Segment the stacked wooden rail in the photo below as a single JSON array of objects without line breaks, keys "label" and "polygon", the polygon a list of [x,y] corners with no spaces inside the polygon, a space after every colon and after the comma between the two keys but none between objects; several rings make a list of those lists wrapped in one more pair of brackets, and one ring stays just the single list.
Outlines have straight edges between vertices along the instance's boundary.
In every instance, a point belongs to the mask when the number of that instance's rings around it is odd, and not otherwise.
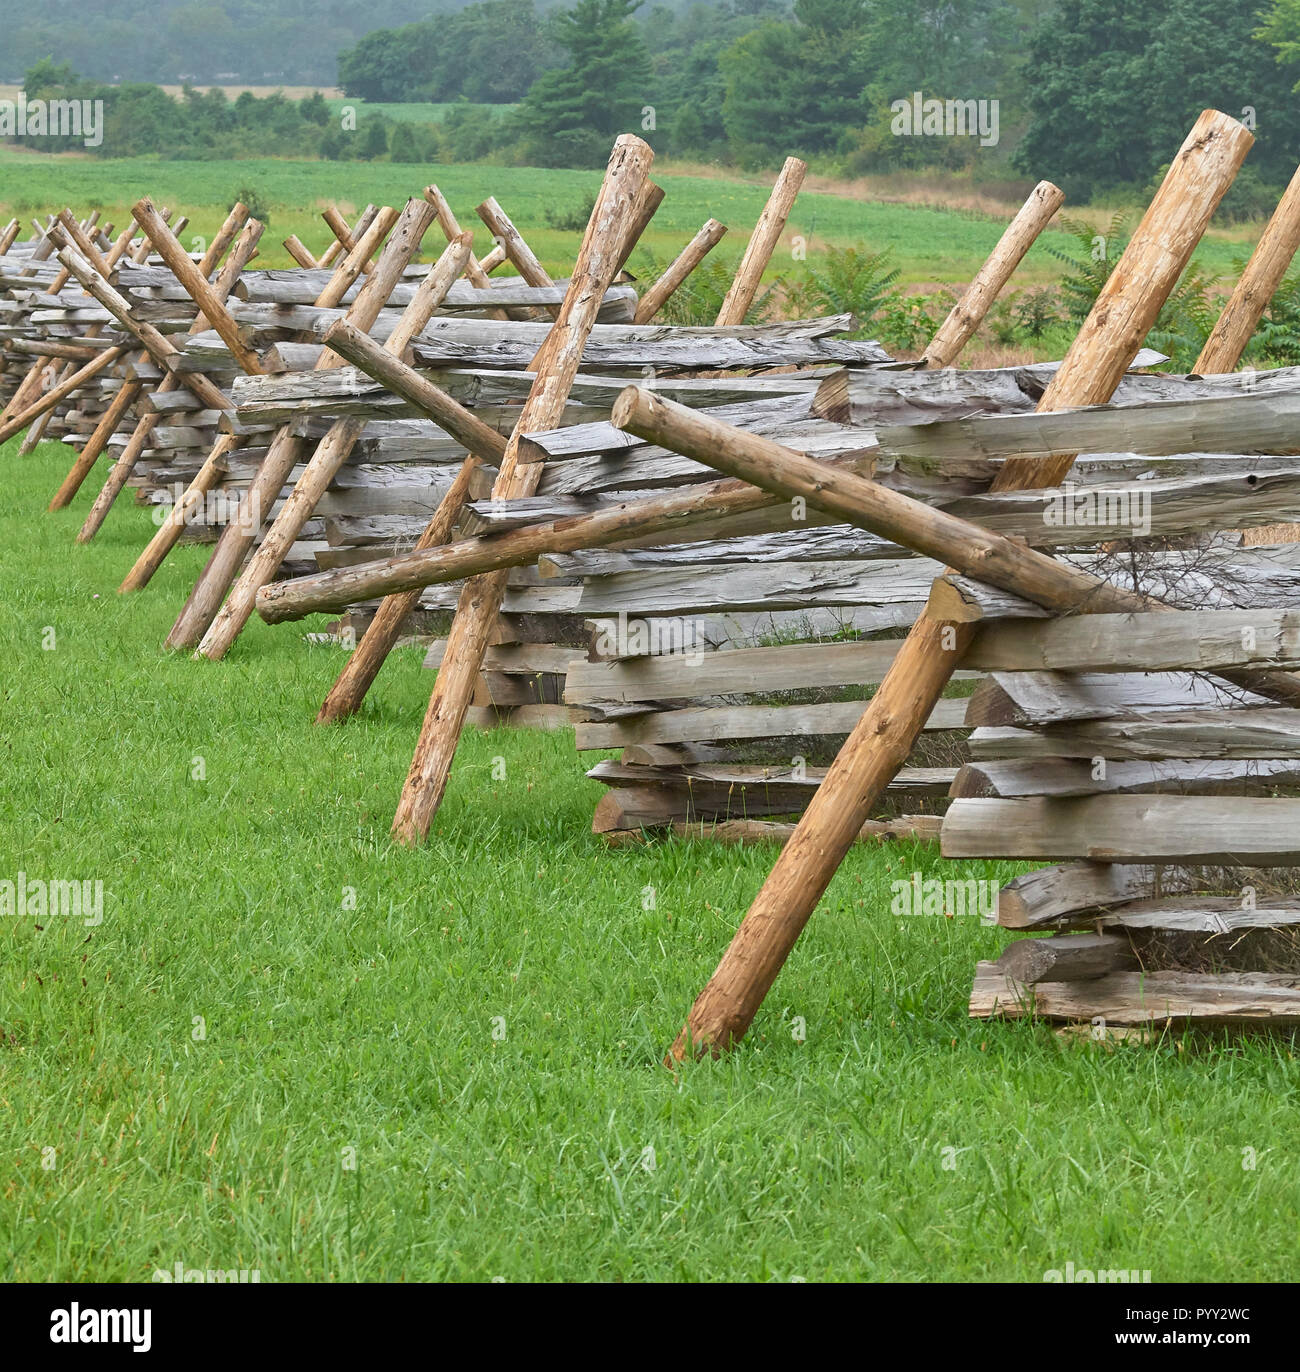
[{"label": "stacked wooden rail", "polygon": [[[596,323],[563,413],[564,426],[553,434],[528,435],[553,446],[572,439],[562,460],[544,462],[536,495],[503,502],[487,495],[495,468],[485,465],[461,529],[484,535],[542,519],[606,508],[644,491],[707,476],[704,468],[660,455],[635,464],[592,447],[592,432],[608,433],[608,412],[627,375],[652,367],[672,372],[662,385],[698,405],[723,401],[762,414],[789,401],[805,411],[830,362],[850,358],[866,367],[889,362],[877,344],[840,342],[848,316],[792,324],[694,328]],[[346,568],[413,544],[447,489],[465,450],[430,419],[404,418],[417,411],[359,372],[343,368],[322,379],[314,373],[240,379],[235,385],[235,424],[244,427],[296,414],[299,423],[324,424],[344,415],[369,420],[368,432],[393,433],[378,484],[365,492],[331,492],[325,507],[327,536],[336,546],[316,559],[322,568]],[[581,572],[548,567],[517,570],[510,579],[503,634],[496,634],[471,722],[568,723],[571,716],[561,702],[567,663],[582,655],[583,621],[591,616]],[[533,378],[523,369],[544,337],[545,327],[520,322],[468,326],[449,321],[432,325],[410,346],[420,376],[506,434]],[[418,603],[425,613],[453,610],[462,586],[453,582],[423,592]],[[345,596],[337,605],[352,626],[364,631],[378,601]],[[427,665],[439,666],[445,643],[434,640]],[[766,377],[749,373],[779,364],[796,370]]]}]

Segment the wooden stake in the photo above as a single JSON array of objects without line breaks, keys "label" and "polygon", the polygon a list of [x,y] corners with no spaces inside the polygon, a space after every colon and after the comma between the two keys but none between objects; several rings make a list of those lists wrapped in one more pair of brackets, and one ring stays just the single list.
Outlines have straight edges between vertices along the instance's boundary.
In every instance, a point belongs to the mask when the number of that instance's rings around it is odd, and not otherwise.
[{"label": "wooden stake", "polygon": [[124,378],[117,391],[47,508],[51,512],[64,508],[71,502],[106,445],[143,388],[142,382]]},{"label": "wooden stake", "polygon": [[[436,185],[430,185],[425,192],[425,197],[434,208],[437,215],[440,228],[449,242],[460,237],[462,230],[447,200]],[[486,266],[487,258],[481,264],[472,255],[465,269],[466,279],[474,286],[481,289],[491,288],[488,272],[493,269]],[[488,317],[503,320],[513,317],[527,318],[527,312],[518,310],[511,312],[504,309],[493,309],[488,311]],[[507,258],[504,246],[498,242],[489,257],[500,254],[496,266]]]},{"label": "wooden stake", "polygon": [[[293,469],[303,457],[306,443],[288,424],[278,429],[234,517],[225,527],[212,554],[166,640],[168,649],[195,649],[220,610],[224,598]],[[414,254],[432,215],[423,200],[411,200],[401,214],[400,222],[363,287],[349,308],[347,319],[365,329],[370,329]],[[398,217],[391,209],[386,215],[382,210],[317,300],[318,306],[335,306],[360,272],[361,266]],[[316,361],[316,371],[342,366],[342,359],[327,347]]]},{"label": "wooden stake", "polygon": [[[140,417],[124,450],[110,469],[103,486],[77,536],[77,542],[85,543],[94,538],[133,471],[161,417],[156,411]],[[253,218],[244,227],[225,266],[213,284],[213,289],[218,298],[225,302],[254,252],[264,226]],[[200,266],[205,276],[209,274],[224,250],[218,234]],[[178,388],[180,383],[176,375],[170,372],[157,387],[155,394],[167,394]],[[188,331],[192,336],[205,330],[208,320],[201,312]]]},{"label": "wooden stake", "polygon": [[[216,661],[224,656],[254,611],[257,592],[274,578],[284,559],[365,430],[367,419],[346,417],[334,422],[316,450],[198,647],[197,654]],[[399,357],[443,302],[450,287],[461,274],[471,250],[472,235],[466,234],[448,245],[412,297],[384,348],[392,355]],[[412,200],[409,215],[390,238],[390,248],[407,234],[415,241],[405,257],[413,257],[435,214],[428,202]],[[378,283],[385,269],[382,263],[369,282]]]},{"label": "wooden stake", "polygon": [[[834,761],[714,973],[697,1000],[667,1059],[669,1065],[695,1052],[721,1053],[742,1038],[805,924],[848,851],[855,834],[905,760],[973,636],[972,625],[945,622],[926,612],[920,616],[856,727]],[[1041,410],[1108,401],[1184,267],[1220,198],[1230,184],[1253,139],[1243,126],[1216,111],[1206,111],[1198,120],[1040,405]],[[1026,486],[1049,486],[1033,463],[1015,479]]]},{"label": "wooden stake", "polygon": [[[503,248],[523,279],[531,286],[551,286],[555,284],[509,217],[492,196],[477,207],[477,213],[492,234],[496,242]],[[549,307],[554,314],[558,314],[559,306]]]},{"label": "wooden stake", "polygon": [[624,266],[664,199],[666,194],[663,188],[648,180],[643,187],[634,215],[629,224],[623,245],[620,251],[620,269]]},{"label": "wooden stake", "polygon": [[299,265],[307,269],[318,269],[320,265],[303,243],[294,235],[290,235],[282,244]]},{"label": "wooden stake", "polygon": [[[1300,173],[1298,169],[1280,200],[1232,294],[1205,343],[1192,370],[1195,374],[1206,375],[1234,370],[1300,246]],[[1300,526],[1293,524],[1274,524],[1242,531],[1243,546],[1296,541],[1300,534]]]},{"label": "wooden stake", "polygon": [[1260,320],[1300,246],[1300,170],[1297,170],[1262,235],[1228,302],[1210,334],[1192,370],[1199,375],[1229,372],[1235,369]]},{"label": "wooden stake", "polygon": [[1064,193],[1050,182],[1041,181],[1008,226],[990,255],[932,339],[922,359],[924,368],[935,369],[950,366],[979,327],[988,311],[1034,242],[1064,202]]},{"label": "wooden stake", "polygon": [[319,258],[318,265],[322,267],[332,266],[337,259],[351,249],[358,237],[367,230],[378,212],[378,206],[370,203],[346,235],[347,242],[335,235]]},{"label": "wooden stake", "polygon": [[640,299],[634,317],[634,324],[650,323],[695,268],[727,232],[727,227],[711,217]]},{"label": "wooden stake", "polygon": [[720,326],[743,324],[758,290],[762,275],[777,245],[807,170],[807,163],[791,156],[786,161],[749,240],[730,289],[722,304],[715,323]]},{"label": "wooden stake", "polygon": [[[244,443],[242,436],[221,435],[200,470],[119,587],[119,593],[143,589],[179,540],[192,511],[197,509],[225,472],[227,458]],[[329,302],[338,303],[356,276],[356,257],[361,245],[337,267],[315,304],[319,307]],[[368,222],[363,239],[380,218],[380,211],[371,206],[361,218]],[[326,352],[321,355],[318,366],[332,355]],[[208,627],[205,620],[197,630],[200,635]],[[215,560],[221,546],[220,540],[212,555]],[[269,451],[262,464],[263,470],[271,455]],[[190,602],[180,612],[185,617]],[[385,207],[385,216],[394,213]],[[191,600],[198,589],[196,584]]]},{"label": "wooden stake", "polygon": [[[399,637],[403,624],[418,605],[420,593],[418,589],[385,597],[357,647],[325,699],[315,721],[318,725],[336,723],[356,713]],[[442,499],[416,546],[420,548],[436,547],[446,542],[470,495],[472,481],[483,464],[472,454],[466,459],[452,485]]]},{"label": "wooden stake", "polygon": [[249,374],[261,374],[262,367],[256,352],[246,344],[238,326],[208,281],[161,218],[154,204],[146,196],[133,206],[132,213],[136,221],[153,242],[155,250],[198,307],[211,329],[215,330],[242,369]]},{"label": "wooden stake", "polygon": [[172,506],[163,522],[119,587],[119,593],[141,590],[146,586],[179,539],[191,518],[203,505],[207,496],[226,472],[226,460],[245,442],[242,436],[223,434],[217,440],[199,471],[181,496]]},{"label": "wooden stake", "polygon": [[[520,464],[517,450],[523,433],[558,424],[580,363],[582,352],[606,292],[618,269],[618,255],[654,155],[650,147],[634,135],[618,137],[553,332],[562,341],[548,351],[549,365],[538,373],[512,434],[493,491],[494,498],[513,499],[533,494],[542,475],[543,463]],[[393,827],[396,840],[414,844],[424,840],[444,793],[466,711],[472,698],[490,631],[497,618],[506,587],[507,573],[496,573],[468,581],[462,593]]]},{"label": "wooden stake", "polygon": [[[476,212],[492,234],[497,245],[501,247],[520,275],[528,285],[541,287],[555,284],[509,217],[494,198],[490,197],[476,208]],[[516,318],[558,318],[560,306],[550,305],[536,309],[522,309],[513,312]]]}]

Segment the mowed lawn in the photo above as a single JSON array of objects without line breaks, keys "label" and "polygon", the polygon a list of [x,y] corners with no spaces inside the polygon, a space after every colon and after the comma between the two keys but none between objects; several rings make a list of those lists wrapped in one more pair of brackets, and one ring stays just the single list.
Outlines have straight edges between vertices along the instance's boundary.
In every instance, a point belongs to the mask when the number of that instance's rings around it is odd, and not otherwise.
[{"label": "mowed lawn", "polygon": [[[890,881],[943,867],[928,849],[859,848],[835,880],[747,1040],[732,1056],[667,1073],[659,1059],[769,867],[775,851],[673,841],[611,852],[588,831],[599,787],[585,781],[571,734],[468,733],[430,843],[414,852],[391,845],[387,831],[431,682],[416,650],[395,655],[361,720],[324,732],[310,721],[342,658],[302,640],[303,626],[252,626],[221,665],[163,655],[159,646],[204,554],[181,548],[145,593],[121,599],[114,589],[153,527],[146,512],[124,502],[91,547],[73,545],[96,478],[68,512],[44,512],[68,460],[56,444],[24,459],[0,449],[0,880],[102,880],[102,924],[10,914],[0,920],[0,1222],[7,1280],[147,1280],[156,1268],[257,1269],[262,1280],[1041,1279],[1063,1266],[1150,1269],[1153,1279],[1291,1279],[1300,1187],[1294,1156],[1297,1070],[1288,1041],[1165,1043],[1150,1047],[1066,1044],[1046,1026],[970,1023],[964,1009],[973,966],[1006,938],[973,920],[891,915]],[[1003,877],[1015,869],[990,865],[955,874]]]}]

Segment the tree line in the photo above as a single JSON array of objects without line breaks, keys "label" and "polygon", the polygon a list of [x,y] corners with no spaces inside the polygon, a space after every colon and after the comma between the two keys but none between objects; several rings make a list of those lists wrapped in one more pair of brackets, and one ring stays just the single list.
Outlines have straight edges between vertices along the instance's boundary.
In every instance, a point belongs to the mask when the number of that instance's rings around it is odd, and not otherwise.
[{"label": "tree line", "polygon": [[[599,166],[615,132],[640,131],[660,152],[752,168],[794,151],[846,175],[931,168],[1050,177],[1078,199],[1120,186],[1141,191],[1161,169],[1202,107],[1215,106],[1246,120],[1258,139],[1238,200],[1288,178],[1300,157],[1300,0],[1168,0],[1156,6],[1121,0],[731,0],[672,8],[629,0],[583,0],[547,16],[529,0],[489,0],[395,30],[374,31],[339,57],[340,82],[347,93],[377,100],[488,102],[518,107],[471,138],[474,155],[544,165]],[[922,102],[997,102],[998,136],[994,144],[942,127],[939,137],[901,128],[900,103],[920,91]]]},{"label": "tree line", "polygon": [[618,132],[639,132],[663,155],[752,169],[768,168],[788,153],[803,155],[821,170],[842,175],[940,169],[980,178],[1045,177],[1060,183],[1075,202],[1118,190],[1146,193],[1201,108],[1214,105],[1250,124],[1258,142],[1228,201],[1228,211],[1252,215],[1268,208],[1300,159],[1300,0],[1167,0],[1154,8],[1128,0],[728,0],[647,7],[643,0],[579,0],[545,13],[531,0],[481,0],[450,13],[368,33],[338,56],[339,79],[350,100],[438,104],[427,121],[389,118],[367,104],[342,110],[322,98],[238,97],[188,85],[178,100],[143,82],[109,85],[76,76],[68,63],[39,62],[28,72],[26,90],[104,99],[108,115],[103,157],[155,152],[172,157],[299,156],[408,162],[493,160],[516,165],[599,167]]}]

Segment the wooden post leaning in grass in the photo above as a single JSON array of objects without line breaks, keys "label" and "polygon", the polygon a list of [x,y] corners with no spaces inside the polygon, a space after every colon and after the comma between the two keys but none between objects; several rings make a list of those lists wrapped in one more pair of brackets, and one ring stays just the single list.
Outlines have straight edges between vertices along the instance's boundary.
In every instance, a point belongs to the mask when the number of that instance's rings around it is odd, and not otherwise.
[{"label": "wooden post leaning in grass", "polygon": [[[161,417],[155,410],[140,417],[125,447],[114,463],[77,536],[77,542],[90,542],[102,526],[115,501],[123,490]],[[220,300],[225,301],[254,253],[264,226],[254,218],[245,225],[225,265],[213,284],[213,289]],[[179,388],[180,382],[176,375],[168,373],[157,386],[155,394],[167,394]],[[218,243],[216,239],[200,266],[206,276],[218,258],[213,256]],[[201,312],[189,330],[191,335],[204,331],[209,323]]]},{"label": "wooden post leaning in grass", "polygon": [[21,232],[21,221],[14,217],[0,234],[0,256],[7,255]]},{"label": "wooden post leaning in grass", "polygon": [[124,357],[130,350],[125,344],[105,351],[52,388],[42,394],[41,398],[0,426],[0,444],[5,442],[47,412],[53,409],[82,385]]},{"label": "wooden post leaning in grass", "polygon": [[[417,589],[385,597],[359,643],[325,699],[315,720],[318,725],[336,723],[355,714],[361,707],[367,693],[397,641],[404,623],[417,606],[421,592]],[[455,524],[470,496],[472,483],[483,463],[471,454],[466,459],[448,491],[444,495],[417,544],[417,548],[437,547],[447,542]]]},{"label": "wooden post leaning in grass", "polygon": [[988,311],[1034,242],[1064,202],[1064,193],[1050,182],[1041,181],[1012,220],[987,259],[939,328],[924,353],[922,364],[925,368],[936,369],[950,366],[979,327]]},{"label": "wooden post leaning in grass", "polygon": [[321,265],[296,235],[291,235],[283,241],[283,245],[298,265],[306,269],[318,269]]},{"label": "wooden post leaning in grass", "polygon": [[[48,507],[52,511],[66,507],[73,499],[127,412],[143,388],[143,382],[126,379],[90,438],[82,449]],[[162,223],[149,201],[142,201],[139,206],[149,206],[143,219],[137,213],[136,218],[163,260],[193,297],[198,282],[202,282],[203,292],[225,320],[214,322],[214,327],[235,331],[234,323],[224,311],[224,296],[219,296],[207,282],[207,273],[186,254],[170,228]],[[228,231],[236,216],[231,212],[204,258],[204,264],[218,259],[230,242]],[[174,374],[170,374],[162,380],[164,387]]]},{"label": "wooden post leaning in grass", "polygon": [[238,326],[208,280],[207,276],[189,256],[167,225],[163,224],[155,205],[146,196],[133,206],[132,213],[140,227],[152,240],[155,250],[198,307],[200,312],[226,345],[240,367],[248,374],[259,374],[263,369],[256,352],[245,342]]},{"label": "wooden post leaning in grass", "polygon": [[[174,650],[196,648],[220,610],[222,602],[294,468],[305,454],[306,440],[295,434],[290,424],[278,428],[238,509],[224,530],[164,644]],[[317,300],[319,307],[336,306],[395,220],[399,222],[370,275],[350,306],[347,317],[362,328],[370,329],[417,250],[427,222],[424,202],[412,200],[401,214],[381,211]],[[343,365],[339,356],[326,348],[317,359],[315,370],[324,370]]]},{"label": "wooden post leaning in grass", "polygon": [[[254,611],[257,591],[274,578],[289,551],[366,428],[367,419],[348,416],[335,421],[316,448],[300,477],[235,584],[197,649],[197,654],[215,661],[224,656]],[[384,347],[391,355],[400,356],[442,303],[450,287],[461,274],[471,250],[472,235],[466,234],[449,244],[418,287]],[[410,222],[399,225],[390,241],[390,248],[408,233],[417,246],[435,217],[428,202],[412,200]],[[378,280],[382,267],[370,276],[372,281]]]},{"label": "wooden post leaning in grass", "polygon": [[245,443],[242,435],[222,434],[217,439],[201,467],[179,498],[171,506],[156,532],[118,588],[119,594],[141,590],[146,586],[180,538],[186,527],[204,506],[207,497],[226,473],[228,458]]},{"label": "wooden post leaning in grass", "polygon": [[[207,496],[225,474],[227,458],[245,442],[241,435],[223,434],[218,438],[209,455],[118,588],[120,593],[140,590],[146,586],[179,540],[189,520],[205,501]],[[369,250],[364,241],[337,268],[315,303],[319,307],[329,303],[337,305],[355,277],[353,258],[363,250]],[[370,223],[363,237],[363,241],[379,218],[379,210],[369,211]],[[394,213],[385,206],[385,216]]]},{"label": "wooden post leaning in grass", "polygon": [[47,511],[53,512],[66,507],[71,502],[103,450],[142,391],[144,383],[125,376],[60,486],[48,504]]},{"label": "wooden post leaning in grass", "polygon": [[469,451],[494,465],[499,465],[507,451],[507,439],[430,380],[413,369],[346,320],[338,320],[328,329],[323,340],[328,347],[401,397],[445,430]]},{"label": "wooden post leaning in grass", "polygon": [[1229,372],[1235,369],[1263,314],[1300,246],[1300,172],[1298,168],[1265,228],[1247,265],[1192,368],[1193,373],[1202,375]]},{"label": "wooden post leaning in grass", "polygon": [[[426,198],[435,209],[440,229],[449,242],[460,237],[462,230],[446,198],[436,185],[430,185],[424,192]],[[471,254],[464,273],[467,279],[475,288],[488,289],[491,284],[488,274],[492,268],[488,267],[486,257],[481,263]],[[526,312],[516,311],[512,313],[500,308],[494,308],[488,311],[488,317],[501,320],[513,317],[525,317]],[[498,256],[497,265],[508,258],[504,246],[497,242],[488,257]]]},{"label": "wooden post leaning in grass", "polygon": [[[552,335],[561,341],[547,349],[548,365],[538,374],[514,428],[493,489],[493,498],[511,499],[533,495],[542,475],[543,463],[519,463],[518,446],[524,433],[558,424],[580,364],[583,349],[606,292],[616,274],[627,225],[636,208],[654,154],[648,144],[633,135],[622,135],[616,140]],[[463,589],[392,830],[397,840],[411,845],[424,841],[444,793],[466,712],[474,692],[490,632],[498,616],[507,585],[507,573],[501,572],[471,579]]]},{"label": "wooden post leaning in grass", "polygon": [[722,304],[715,322],[719,326],[742,325],[758,291],[762,275],[777,245],[807,170],[807,163],[790,156],[785,162],[750,238],[730,288]]},{"label": "wooden post leaning in grass", "polygon": [[[741,1039],[860,828],[911,751],[923,725],[973,638],[972,625],[944,621],[923,611],[800,820],[709,982],[702,990],[668,1056],[668,1064],[698,1053],[721,1053]],[[1055,409],[1107,402],[1136,353],[1252,143],[1250,131],[1221,113],[1206,110],[1198,119],[1038,408]],[[1054,485],[1069,471],[1047,461],[1052,479],[1043,480],[1036,464],[1021,465],[1000,489]]]},{"label": "wooden post leaning in grass", "polygon": [[666,303],[692,272],[727,232],[727,227],[711,217],[674,260],[640,298],[634,316],[634,324],[651,323]]}]

